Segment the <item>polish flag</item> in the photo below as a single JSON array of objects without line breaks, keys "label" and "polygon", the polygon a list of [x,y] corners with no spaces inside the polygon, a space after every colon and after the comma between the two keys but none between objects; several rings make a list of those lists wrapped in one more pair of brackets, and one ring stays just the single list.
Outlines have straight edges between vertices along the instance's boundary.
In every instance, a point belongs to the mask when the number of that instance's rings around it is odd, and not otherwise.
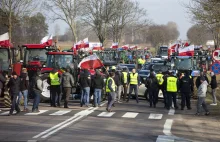
[{"label": "polish flag", "polygon": [[103,50],[102,45],[102,43],[89,43],[89,48],[93,50]]},{"label": "polish flag", "polygon": [[135,46],[132,46],[128,49],[134,50],[132,49],[137,49],[138,48],[135,44]]},{"label": "polish flag", "polygon": [[6,34],[0,35],[0,47],[11,47],[12,45],[9,40],[9,36],[8,33],[4,33]]},{"label": "polish flag", "polygon": [[192,45],[187,47],[181,48],[179,48],[179,56],[194,56],[194,45]]},{"label": "polish flag", "polygon": [[43,38],[42,39],[40,43],[45,45],[52,46],[53,36],[54,35],[49,35],[51,36],[46,36]]},{"label": "polish flag", "polygon": [[112,43],[112,46],[109,48],[117,49],[118,47],[118,43]]},{"label": "polish flag", "polygon": [[128,50],[129,49],[129,45],[123,45],[122,48],[124,50]]},{"label": "polish flag", "polygon": [[78,50],[82,47],[81,46],[82,41],[77,42],[75,45],[74,43],[74,47],[77,51]]},{"label": "polish flag", "polygon": [[83,41],[81,43],[81,48],[89,48],[89,42],[88,38],[87,38],[83,39]]},{"label": "polish flag", "polygon": [[82,69],[94,69],[99,68],[105,66],[103,64],[96,54],[92,54],[94,55],[91,55],[85,58],[79,63],[78,67],[80,67]]}]

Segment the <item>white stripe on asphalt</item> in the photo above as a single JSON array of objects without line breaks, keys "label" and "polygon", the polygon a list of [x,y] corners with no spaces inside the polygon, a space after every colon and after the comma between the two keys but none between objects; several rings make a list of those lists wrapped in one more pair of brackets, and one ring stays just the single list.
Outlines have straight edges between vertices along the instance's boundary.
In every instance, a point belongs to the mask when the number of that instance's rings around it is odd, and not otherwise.
[{"label": "white stripe on asphalt", "polygon": [[168,115],[174,115],[175,111],[175,109],[170,109],[168,113]]},{"label": "white stripe on asphalt", "polygon": [[138,114],[139,113],[128,112],[126,113],[121,117],[126,118],[135,118]]},{"label": "white stripe on asphalt", "polygon": [[171,136],[159,135],[156,141],[157,142],[174,142],[175,140],[175,138]]},{"label": "white stripe on asphalt", "polygon": [[[8,115],[9,113],[9,111],[7,111],[5,112],[0,114],[0,116]],[[13,114],[16,114],[16,111],[14,111]]]},{"label": "white stripe on asphalt", "polygon": [[98,115],[100,117],[110,117],[116,113],[114,112],[103,112]]},{"label": "white stripe on asphalt", "polygon": [[159,119],[157,120],[162,119],[163,114],[153,114],[151,113],[149,117],[149,119]]},{"label": "white stripe on asphalt", "polygon": [[35,113],[27,113],[24,115],[37,115],[47,112],[49,110],[38,110],[41,112]]},{"label": "white stripe on asphalt", "polygon": [[29,140],[26,142],[37,142],[37,140]]},{"label": "white stripe on asphalt", "polygon": [[171,119],[167,119],[164,125],[163,133],[168,136],[171,136],[172,135],[171,131],[172,123],[173,125],[173,120]]},{"label": "white stripe on asphalt", "polygon": [[64,111],[60,110],[60,111],[55,112],[51,114],[48,115],[52,115],[59,116],[66,114],[70,112],[70,110],[66,111]]}]

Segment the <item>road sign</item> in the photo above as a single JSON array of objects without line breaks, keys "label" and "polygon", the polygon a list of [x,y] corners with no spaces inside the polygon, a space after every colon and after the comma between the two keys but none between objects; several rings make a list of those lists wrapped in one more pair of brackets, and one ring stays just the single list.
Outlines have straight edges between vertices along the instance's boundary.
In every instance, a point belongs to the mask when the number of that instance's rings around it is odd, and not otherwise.
[{"label": "road sign", "polygon": [[212,56],[214,61],[216,62],[220,62],[220,49],[216,49],[213,53]]},{"label": "road sign", "polygon": [[216,74],[220,74],[220,62],[214,62],[211,67],[211,70]]}]

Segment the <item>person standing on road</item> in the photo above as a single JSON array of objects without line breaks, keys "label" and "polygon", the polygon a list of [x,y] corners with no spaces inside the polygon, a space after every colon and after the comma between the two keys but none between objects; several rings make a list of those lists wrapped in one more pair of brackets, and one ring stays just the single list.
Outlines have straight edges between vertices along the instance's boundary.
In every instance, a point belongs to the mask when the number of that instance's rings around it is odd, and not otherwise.
[{"label": "person standing on road", "polygon": [[196,84],[197,90],[201,84],[200,78],[203,77],[204,77],[208,84],[209,84],[209,81],[205,73],[203,71],[202,73],[201,71],[200,76],[198,76],[196,80]]},{"label": "person standing on road", "polygon": [[10,90],[9,92],[11,96],[11,108],[9,114],[9,116],[12,115],[14,110],[16,110],[17,114],[20,113],[19,102],[18,104],[17,97],[19,96],[20,88],[20,79],[15,71],[14,73],[13,71],[12,76],[9,81],[7,85],[7,86]]},{"label": "person standing on road", "polygon": [[54,107],[56,107],[56,99],[57,101],[57,106],[60,107],[60,97],[61,91],[60,84],[61,76],[60,76],[58,71],[57,69],[53,69],[51,73],[50,72],[49,77],[48,81],[49,79],[50,88],[51,98],[50,96],[52,103],[50,104]]},{"label": "person standing on road", "polygon": [[189,72],[186,72],[184,76],[180,79],[179,85],[181,94],[181,110],[184,110],[185,106],[186,103],[186,105],[188,110],[191,110],[191,105],[190,101],[191,89],[193,85],[193,82],[189,75]]},{"label": "person standing on road", "polygon": [[151,108],[153,104],[154,108],[156,108],[156,105],[158,97],[158,93],[159,85],[158,81],[153,72],[151,72],[148,81],[147,79],[147,84],[146,84],[149,94],[149,98],[150,106]]},{"label": "person standing on road", "polygon": [[122,78],[123,90],[123,100],[124,102],[127,96],[128,80],[129,76],[127,75],[129,75],[126,69],[127,68],[123,68],[122,74]]},{"label": "person standing on road", "polygon": [[96,73],[93,79],[92,80],[92,86],[94,89],[94,105],[95,107],[100,106],[101,102],[101,99],[102,91],[105,86],[104,78],[102,77],[99,71],[100,70],[96,70]]},{"label": "person standing on road", "polygon": [[[160,89],[161,90],[163,94],[164,102],[164,107],[166,107],[166,103],[165,99],[166,101],[166,96],[164,92],[164,87],[163,82],[164,84],[164,78],[163,80],[164,75],[163,75],[161,70],[160,69],[157,75],[156,73],[156,77],[158,81],[159,86],[157,94],[160,94],[159,93]],[[158,96],[159,95],[157,95],[157,96]],[[157,99],[158,101],[158,98]]]},{"label": "person standing on road", "polygon": [[176,100],[176,97],[178,89],[178,81],[177,77],[175,77],[173,73],[172,73],[170,70],[169,75],[165,81],[166,90],[168,103],[167,104],[167,109],[169,110],[172,106],[172,99],[174,104],[175,109],[179,109],[178,108]]},{"label": "person standing on road", "polygon": [[23,67],[22,72],[20,77],[21,81],[20,86],[20,90],[19,94],[18,103],[19,103],[23,95],[24,101],[24,110],[22,111],[28,112],[27,104],[28,100],[28,93],[29,83],[29,79],[28,75],[27,70],[28,69],[24,68]]},{"label": "person standing on road", "polygon": [[204,77],[200,77],[200,80],[201,84],[198,89],[197,92],[198,97],[197,106],[197,111],[196,115],[200,115],[201,111],[201,108],[202,106],[206,113],[205,114],[205,115],[209,115],[210,113],[208,109],[207,108],[206,102],[205,101],[207,90],[208,83],[207,82],[205,78]]},{"label": "person standing on road", "polygon": [[113,111],[111,109],[111,108],[114,103],[115,99],[115,95],[116,95],[115,93],[116,89],[116,85],[114,79],[113,79],[115,75],[115,74],[114,72],[110,72],[109,75],[110,75],[107,80],[106,83],[106,92],[108,95],[108,104],[106,110],[109,112]]},{"label": "person standing on road", "polygon": [[209,105],[217,105],[216,94],[217,82],[216,77],[214,73],[215,72],[212,72],[210,73],[211,77],[211,83],[210,84],[212,89],[212,93],[213,103]]},{"label": "person standing on road", "polygon": [[82,73],[80,75],[79,82],[81,89],[81,107],[84,105],[86,105],[86,107],[89,107],[90,93],[91,79],[91,75],[90,75],[88,70],[86,69],[84,69]]},{"label": "person standing on road", "polygon": [[39,71],[38,70],[36,74],[33,78],[33,94],[34,98],[32,110],[33,113],[37,113],[39,112],[39,108],[38,108],[40,101],[40,94],[42,93],[43,89],[43,82],[41,76],[40,78],[41,72]]},{"label": "person standing on road", "polygon": [[115,101],[118,101],[116,102],[121,103],[120,99],[121,99],[122,85],[122,76],[120,71],[114,71],[116,70],[113,71],[115,74],[114,78],[113,78],[117,87],[116,88],[116,94]]},{"label": "person standing on road", "polygon": [[72,74],[70,74],[70,68],[66,68],[65,71],[62,76],[61,83],[63,89],[64,103],[64,108],[69,108],[68,105],[68,103],[70,95],[72,88],[74,85],[74,80]]},{"label": "person standing on road", "polygon": [[140,85],[140,81],[138,73],[136,73],[136,69],[132,69],[132,73],[130,73],[129,78],[130,89],[129,90],[129,95],[127,101],[128,102],[129,102],[131,94],[133,91],[134,90],[136,98],[136,102],[139,103],[138,94],[138,88]]}]

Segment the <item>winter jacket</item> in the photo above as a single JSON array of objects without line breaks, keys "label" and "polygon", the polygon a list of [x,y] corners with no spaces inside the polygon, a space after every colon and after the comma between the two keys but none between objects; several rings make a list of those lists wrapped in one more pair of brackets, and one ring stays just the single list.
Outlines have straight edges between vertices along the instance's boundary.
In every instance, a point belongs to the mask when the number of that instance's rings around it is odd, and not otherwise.
[{"label": "winter jacket", "polygon": [[20,91],[20,79],[18,76],[16,79],[12,78],[11,77],[7,85],[7,86],[10,90],[10,94],[13,95],[18,95]]},{"label": "winter jacket", "polygon": [[29,84],[29,78],[27,73],[22,73],[20,78],[21,80],[20,87],[20,91],[28,90]]},{"label": "winter jacket", "polygon": [[208,84],[207,81],[204,81],[199,87],[197,91],[198,97],[206,97],[207,88]]},{"label": "winter jacket", "polygon": [[92,80],[92,87],[95,89],[103,89],[105,87],[105,83],[103,77],[100,75],[95,75],[93,79]]},{"label": "winter jacket", "polygon": [[89,74],[85,73],[81,73],[79,80],[79,85],[80,83],[81,88],[90,87],[91,85],[91,76]]},{"label": "winter jacket", "polygon": [[118,86],[122,85],[122,75],[118,72],[116,72],[116,73],[113,79],[114,79],[116,85]]},{"label": "winter jacket", "polygon": [[63,73],[61,80],[62,87],[66,88],[70,88],[74,86],[74,81],[73,76],[68,72],[64,72],[66,73]]},{"label": "winter jacket", "polygon": [[190,93],[191,91],[192,85],[193,87],[193,82],[191,78],[186,76],[185,76],[181,78],[179,84],[180,91],[183,93]]},{"label": "winter jacket", "polygon": [[2,89],[4,85],[4,84],[6,81],[5,77],[0,73],[0,89]]},{"label": "winter jacket", "polygon": [[215,74],[213,77],[212,75],[211,82],[210,84],[212,89],[216,89],[217,87],[217,82]]},{"label": "winter jacket", "polygon": [[43,89],[43,83],[42,79],[38,76],[34,76],[33,79],[33,90],[38,92],[41,93],[42,93]]},{"label": "winter jacket", "polygon": [[[198,89],[201,84],[200,80],[201,76],[199,76],[200,77],[197,77],[196,82],[196,86]],[[209,84],[209,80],[208,80],[207,76],[204,75],[204,77],[208,84]]]},{"label": "winter jacket", "polygon": [[159,89],[159,85],[158,81],[156,77],[149,77],[149,78],[146,83],[145,85],[149,91],[158,90]]}]

